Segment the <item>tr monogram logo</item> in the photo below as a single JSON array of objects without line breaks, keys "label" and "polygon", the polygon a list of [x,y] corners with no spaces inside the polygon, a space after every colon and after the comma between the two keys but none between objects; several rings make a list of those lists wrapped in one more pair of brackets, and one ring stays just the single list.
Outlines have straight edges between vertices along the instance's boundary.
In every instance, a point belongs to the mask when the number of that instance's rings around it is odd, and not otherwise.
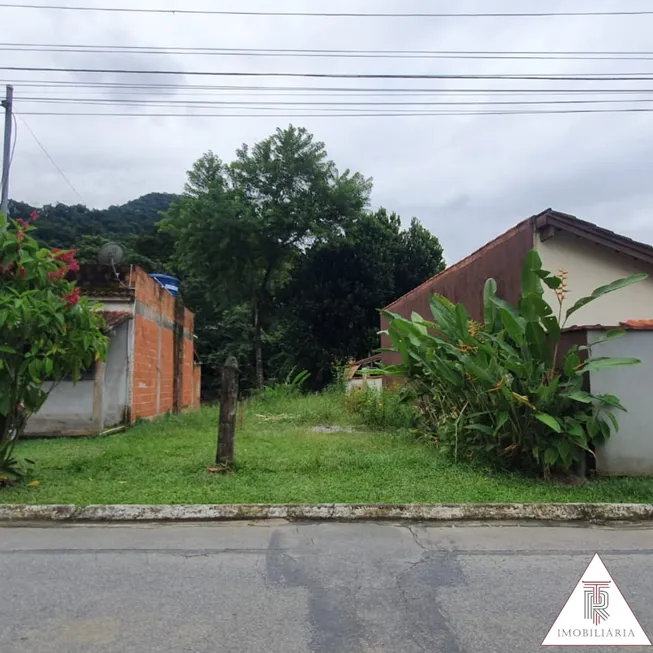
[{"label": "tr monogram logo", "polygon": [[584,618],[587,620],[592,620],[595,626],[600,625],[601,621],[609,619],[609,614],[607,610],[609,606],[609,595],[607,589],[611,585],[611,581],[583,581],[584,591]]}]

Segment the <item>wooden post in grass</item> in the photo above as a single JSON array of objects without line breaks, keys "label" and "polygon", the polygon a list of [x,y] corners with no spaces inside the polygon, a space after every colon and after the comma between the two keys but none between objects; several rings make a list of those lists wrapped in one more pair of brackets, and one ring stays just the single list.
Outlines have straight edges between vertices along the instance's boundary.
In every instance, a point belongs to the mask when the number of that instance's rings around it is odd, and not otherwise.
[{"label": "wooden post in grass", "polygon": [[234,462],[234,439],[236,423],[236,417],[238,398],[238,364],[236,358],[232,356],[226,360],[222,371],[219,421],[217,455],[216,462],[221,471],[227,472],[232,470]]}]

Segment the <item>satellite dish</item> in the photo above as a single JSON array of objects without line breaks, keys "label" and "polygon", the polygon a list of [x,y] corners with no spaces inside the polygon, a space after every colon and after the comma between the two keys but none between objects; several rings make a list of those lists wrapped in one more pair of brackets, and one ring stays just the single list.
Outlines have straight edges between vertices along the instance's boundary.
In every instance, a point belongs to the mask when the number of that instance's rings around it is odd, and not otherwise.
[{"label": "satellite dish", "polygon": [[121,262],[124,256],[124,250],[119,244],[113,243],[106,243],[100,250],[98,254],[98,260],[103,265],[115,266]]}]

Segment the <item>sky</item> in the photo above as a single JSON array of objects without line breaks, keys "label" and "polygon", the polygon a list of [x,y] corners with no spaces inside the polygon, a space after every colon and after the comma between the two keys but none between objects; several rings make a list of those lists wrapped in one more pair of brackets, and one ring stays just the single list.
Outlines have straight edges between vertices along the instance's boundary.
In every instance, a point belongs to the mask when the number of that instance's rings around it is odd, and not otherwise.
[{"label": "sky", "polygon": [[[340,170],[351,169],[374,179],[371,208],[383,206],[400,214],[406,223],[415,216],[440,239],[451,264],[523,219],[550,207],[575,215],[644,242],[653,243],[653,113],[613,113],[530,115],[461,115],[462,111],[653,107],[653,81],[574,81],[326,79],[193,76],[190,71],[418,74],[529,74],[653,73],[653,61],[493,59],[312,58],[164,54],[4,51],[0,58],[3,66],[62,67],[179,71],[180,75],[67,73],[0,70],[1,83],[16,83],[17,142],[12,167],[10,197],[33,204],[81,202],[99,208],[124,202],[150,192],[182,192],[186,172],[204,152],[211,150],[228,162],[239,145],[258,141],[287,124],[303,125],[323,142]],[[605,51],[620,52],[649,51],[653,16],[502,18],[341,18],[110,13],[0,8],[4,44],[185,47],[215,48],[473,51]],[[390,96],[292,95],[225,90],[25,87],[25,81],[198,85],[283,86],[398,89],[478,90],[475,95],[433,93],[419,101],[501,101],[499,90],[555,89],[569,91],[592,89],[637,89],[637,94],[559,95],[555,99],[627,99],[626,103],[591,105],[367,107],[349,111],[454,111],[456,115],[290,117],[288,112],[333,112],[333,106],[275,109],[276,117],[251,117],[265,110],[222,107],[204,111],[241,116],[199,117],[200,109],[188,106],[188,100],[247,101],[387,101]],[[652,9],[647,0],[376,0],[332,0],[328,3],[293,0],[155,0],[64,0],[59,4],[114,7],[347,12],[612,11]],[[158,100],[159,105],[142,107],[35,102],[41,98]],[[44,116],[31,113],[72,111],[147,113],[175,112],[183,116]],[[542,100],[543,94],[507,95],[512,100]],[[30,129],[75,189],[71,187],[35,141]],[[411,101],[395,92],[389,101]]]}]

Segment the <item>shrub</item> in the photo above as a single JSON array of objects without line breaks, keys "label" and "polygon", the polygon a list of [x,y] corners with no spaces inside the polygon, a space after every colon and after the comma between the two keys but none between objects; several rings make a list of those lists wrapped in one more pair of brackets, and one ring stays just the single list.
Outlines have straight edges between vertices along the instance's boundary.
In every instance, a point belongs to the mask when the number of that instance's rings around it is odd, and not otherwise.
[{"label": "shrub", "polygon": [[303,370],[297,373],[294,367],[287,375],[283,382],[266,386],[261,390],[254,394],[258,401],[263,404],[278,401],[279,399],[295,397],[301,394],[304,386],[310,377],[310,372]]},{"label": "shrub", "polygon": [[[401,354],[401,364],[386,369],[385,373],[406,378],[421,407],[423,427],[458,459],[474,458],[526,472],[547,475],[553,471],[569,471],[589,450],[610,438],[611,428],[619,428],[612,409],[624,410],[617,396],[586,393],[583,383],[586,373],[608,367],[638,363],[637,359],[592,358],[590,348],[574,346],[560,357],[561,332],[569,318],[581,308],[597,298],[643,279],[647,275],[635,275],[597,289],[589,296],[579,300],[562,315],[566,291],[566,272],[555,276],[544,270],[538,254],[533,249],[525,258],[522,275],[521,297],[516,308],[496,296],[497,284],[492,278],[487,281],[484,290],[484,326],[471,320],[463,305],[454,305],[442,296],[434,295],[429,302],[435,322],[428,322],[415,313],[410,320],[386,311],[393,350]],[[555,290],[559,306],[557,316],[543,297],[545,285]],[[619,330],[607,334],[608,339],[619,335]]]},{"label": "shrub", "polygon": [[376,390],[368,387],[355,390],[345,397],[345,408],[361,423],[371,428],[386,430],[408,429],[414,426],[416,417],[415,411],[411,405],[407,403],[399,390],[391,389]]},{"label": "shrub", "polygon": [[30,233],[33,229],[30,223],[21,220],[8,222],[0,213],[0,331],[2,335],[0,346],[0,477],[15,478],[21,475],[23,467],[13,455],[14,447],[30,415],[41,407],[56,384],[69,375],[75,380],[97,359],[105,356],[108,341],[99,328],[103,319],[81,295],[75,284],[66,280],[66,273],[78,269],[73,251],[48,250],[40,247]]}]

